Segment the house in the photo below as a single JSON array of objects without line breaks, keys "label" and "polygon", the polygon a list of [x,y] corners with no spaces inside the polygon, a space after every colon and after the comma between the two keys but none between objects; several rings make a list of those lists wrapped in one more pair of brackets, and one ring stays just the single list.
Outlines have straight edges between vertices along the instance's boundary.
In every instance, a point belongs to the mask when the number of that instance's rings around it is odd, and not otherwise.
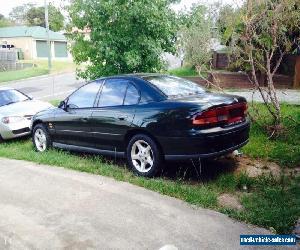
[{"label": "house", "polygon": [[[22,51],[25,59],[30,59],[47,58],[48,56],[47,35],[45,27],[35,26],[30,27],[26,26],[16,26],[10,27],[0,28],[0,45],[9,44]],[[68,45],[66,37],[64,35],[57,32],[50,31],[49,34],[51,46],[51,55],[53,59],[71,59],[71,55],[68,51]]]}]

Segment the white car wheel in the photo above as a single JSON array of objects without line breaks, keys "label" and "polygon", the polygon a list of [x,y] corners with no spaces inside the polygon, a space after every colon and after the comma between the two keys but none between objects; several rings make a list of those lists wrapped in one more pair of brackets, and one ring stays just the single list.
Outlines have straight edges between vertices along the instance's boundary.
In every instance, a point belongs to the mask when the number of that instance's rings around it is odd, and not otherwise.
[{"label": "white car wheel", "polygon": [[131,152],[131,157],[132,163],[137,170],[142,173],[144,173],[148,172],[152,168],[154,160],[153,152],[151,147],[146,141],[142,140],[138,140],[132,145]]},{"label": "white car wheel", "polygon": [[48,143],[47,140],[47,136],[43,129],[39,128],[37,128],[34,132],[34,143],[37,150],[37,151],[42,152],[43,152],[48,149],[47,148]]},{"label": "white car wheel", "polygon": [[163,159],[163,156],[159,147],[157,143],[152,138],[147,135],[143,134],[134,135],[128,143],[126,153],[129,166],[131,167],[135,174],[146,177],[153,177],[158,173],[161,168],[161,164]]}]

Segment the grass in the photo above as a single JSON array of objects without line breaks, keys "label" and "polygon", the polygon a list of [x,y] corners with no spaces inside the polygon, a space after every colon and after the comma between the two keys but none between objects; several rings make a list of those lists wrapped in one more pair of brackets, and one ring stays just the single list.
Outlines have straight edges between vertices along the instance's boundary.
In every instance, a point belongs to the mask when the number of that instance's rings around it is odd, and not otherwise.
[{"label": "grass", "polygon": [[[69,72],[75,71],[76,67],[76,65],[71,61],[67,61],[61,60],[63,61],[52,61],[52,65],[51,72],[49,73],[53,74]],[[48,61],[46,60],[33,60],[31,61],[25,61],[27,62],[31,62],[37,65],[38,67],[48,69]]]},{"label": "grass", "polygon": [[[284,177],[277,179],[271,176],[266,176],[255,178],[250,178],[244,174],[234,175],[231,167],[228,171],[221,161],[214,161],[210,163],[203,162],[203,173],[200,180],[194,176],[197,176],[190,163],[185,163],[179,167],[173,162],[171,167],[166,166],[166,170],[160,177],[149,179],[135,176],[127,168],[125,163],[121,161],[116,163],[108,159],[93,155],[77,154],[54,149],[42,154],[35,152],[30,140],[26,139],[6,142],[0,145],[0,157],[24,160],[55,166],[59,166],[83,172],[111,177],[117,180],[127,182],[170,196],[180,199],[195,205],[216,210],[242,221],[269,228],[278,233],[289,233],[295,221],[300,215],[300,177]],[[242,150],[253,157],[259,157],[279,161],[283,167],[287,165],[291,167],[296,166],[299,162],[299,155],[296,147],[299,137],[299,128],[293,128],[293,122],[285,118],[284,123],[292,127],[285,136],[274,141],[268,141],[262,128],[253,124],[251,131],[251,142]],[[222,207],[218,203],[217,197],[223,193],[230,193],[238,196],[245,209],[239,211]],[[287,105],[283,105],[283,112],[285,116],[291,115],[295,119],[299,118],[299,107]],[[247,185],[247,192],[243,192],[243,187]],[[279,149],[284,145],[284,150]],[[53,101],[56,105],[59,101]],[[260,122],[266,122],[261,118]],[[261,105],[257,106],[262,110]],[[288,152],[288,156],[283,155]]]},{"label": "grass", "polygon": [[75,66],[73,62],[67,61],[52,61],[52,68],[50,72],[49,72],[48,67],[48,61],[46,60],[25,60],[19,62],[33,63],[37,66],[36,67],[28,68],[20,70],[14,71],[10,71],[0,72],[0,83],[24,79],[37,76],[44,75],[51,73],[51,74],[55,74],[67,72],[75,71]]},{"label": "grass", "polygon": [[168,71],[169,74],[174,75],[180,77],[181,77],[198,76],[197,72],[191,67],[182,67],[174,69]]},{"label": "grass", "polygon": [[271,120],[267,114],[266,108],[261,104],[255,104],[254,108],[259,110],[259,118],[255,118],[258,117],[253,108],[250,107],[250,113],[257,121],[256,123],[252,123],[251,129],[251,133],[250,142],[243,148],[243,152],[252,157],[257,158],[262,158],[268,160],[274,161],[278,163],[284,167],[293,167],[300,166],[300,106],[284,104],[281,105],[282,113],[283,114],[282,121],[284,125],[284,129],[282,134],[275,139],[271,140],[268,139],[268,134],[263,126],[271,124]]},{"label": "grass", "polygon": [[28,68],[16,71],[12,71],[0,72],[0,83],[3,82],[5,82],[17,80],[24,79],[32,77],[37,76],[48,74],[48,69],[42,68],[38,68],[32,67],[34,68]]}]

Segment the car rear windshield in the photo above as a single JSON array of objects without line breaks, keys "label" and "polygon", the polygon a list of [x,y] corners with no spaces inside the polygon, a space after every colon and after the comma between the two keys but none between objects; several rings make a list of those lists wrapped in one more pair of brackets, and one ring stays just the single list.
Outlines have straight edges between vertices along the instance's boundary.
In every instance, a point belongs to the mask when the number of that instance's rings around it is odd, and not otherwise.
[{"label": "car rear windshield", "polygon": [[25,101],[30,99],[27,96],[16,90],[0,90],[0,107],[3,106],[15,103]]},{"label": "car rear windshield", "polygon": [[165,94],[170,97],[177,97],[184,96],[193,95],[205,92],[205,89],[197,84],[193,82],[177,77],[173,76],[148,76],[144,78],[144,79],[148,81],[154,85],[158,88]]}]

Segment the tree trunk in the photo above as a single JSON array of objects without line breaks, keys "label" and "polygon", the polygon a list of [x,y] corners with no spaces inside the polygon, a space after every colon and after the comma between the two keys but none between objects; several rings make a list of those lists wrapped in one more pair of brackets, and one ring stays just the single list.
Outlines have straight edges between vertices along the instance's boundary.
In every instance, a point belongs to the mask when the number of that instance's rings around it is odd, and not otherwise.
[{"label": "tree trunk", "polygon": [[297,56],[296,59],[295,70],[294,83],[293,87],[296,88],[300,88],[300,56]]}]

